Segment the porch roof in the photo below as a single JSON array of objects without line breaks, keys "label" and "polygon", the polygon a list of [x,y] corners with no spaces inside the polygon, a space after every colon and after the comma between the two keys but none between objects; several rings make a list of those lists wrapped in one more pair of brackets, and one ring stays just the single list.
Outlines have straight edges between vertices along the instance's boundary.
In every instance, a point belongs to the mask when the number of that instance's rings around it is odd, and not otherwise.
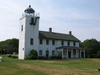
[{"label": "porch roof", "polygon": [[85,49],[81,47],[69,46],[59,46],[61,47],[56,47],[56,49]]}]

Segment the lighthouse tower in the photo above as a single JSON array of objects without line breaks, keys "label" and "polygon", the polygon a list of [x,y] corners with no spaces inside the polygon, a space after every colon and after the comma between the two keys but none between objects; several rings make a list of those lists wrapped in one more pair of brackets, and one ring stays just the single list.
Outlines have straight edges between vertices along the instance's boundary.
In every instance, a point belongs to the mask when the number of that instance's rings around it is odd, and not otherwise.
[{"label": "lighthouse tower", "polygon": [[29,5],[29,6],[25,11],[24,9],[24,13],[20,19],[20,23],[19,36],[20,36],[19,39],[19,54],[18,58],[20,59],[24,59],[25,57],[29,55],[30,51],[30,50],[34,49],[38,51],[39,41],[39,16],[37,15],[35,15],[35,11],[31,8],[31,5]]}]

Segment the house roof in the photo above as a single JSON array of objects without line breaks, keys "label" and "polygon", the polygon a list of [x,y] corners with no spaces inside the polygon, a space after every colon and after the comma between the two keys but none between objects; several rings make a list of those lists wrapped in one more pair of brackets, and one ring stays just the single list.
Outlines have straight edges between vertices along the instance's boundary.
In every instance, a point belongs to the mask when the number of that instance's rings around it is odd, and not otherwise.
[{"label": "house roof", "polygon": [[75,41],[79,42],[81,41],[74,36],[70,34],[65,34],[53,32],[41,31],[39,31],[39,38],[51,39],[60,40],[71,41]]}]

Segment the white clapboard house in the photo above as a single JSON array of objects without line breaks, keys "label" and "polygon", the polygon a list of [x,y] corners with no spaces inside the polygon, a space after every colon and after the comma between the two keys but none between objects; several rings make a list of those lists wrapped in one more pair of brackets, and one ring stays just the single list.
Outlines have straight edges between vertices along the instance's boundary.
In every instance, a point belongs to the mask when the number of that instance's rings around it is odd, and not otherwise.
[{"label": "white clapboard house", "polygon": [[30,50],[34,49],[37,50],[38,54],[38,56],[43,56],[49,58],[53,56],[61,56],[63,58],[85,58],[85,49],[80,47],[79,46],[80,40],[78,39],[73,35],[72,36],[72,32],[70,30],[68,34],[67,34],[52,32],[52,28],[48,28],[50,29],[47,31],[39,31],[39,22],[40,16],[34,13],[36,12],[31,8],[30,4],[29,6],[24,12],[21,18],[20,19],[20,23],[19,36],[20,34],[19,41],[19,59],[23,59],[27,56],[29,55],[30,51]]}]

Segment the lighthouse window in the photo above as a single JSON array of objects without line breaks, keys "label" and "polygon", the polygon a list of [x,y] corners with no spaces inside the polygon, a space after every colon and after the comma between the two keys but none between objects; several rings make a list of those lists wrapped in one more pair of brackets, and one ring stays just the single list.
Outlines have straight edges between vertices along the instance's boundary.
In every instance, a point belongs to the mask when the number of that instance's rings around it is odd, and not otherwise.
[{"label": "lighthouse window", "polygon": [[23,31],[23,25],[21,25],[21,31]]},{"label": "lighthouse window", "polygon": [[33,38],[30,38],[30,45],[33,45]]}]

